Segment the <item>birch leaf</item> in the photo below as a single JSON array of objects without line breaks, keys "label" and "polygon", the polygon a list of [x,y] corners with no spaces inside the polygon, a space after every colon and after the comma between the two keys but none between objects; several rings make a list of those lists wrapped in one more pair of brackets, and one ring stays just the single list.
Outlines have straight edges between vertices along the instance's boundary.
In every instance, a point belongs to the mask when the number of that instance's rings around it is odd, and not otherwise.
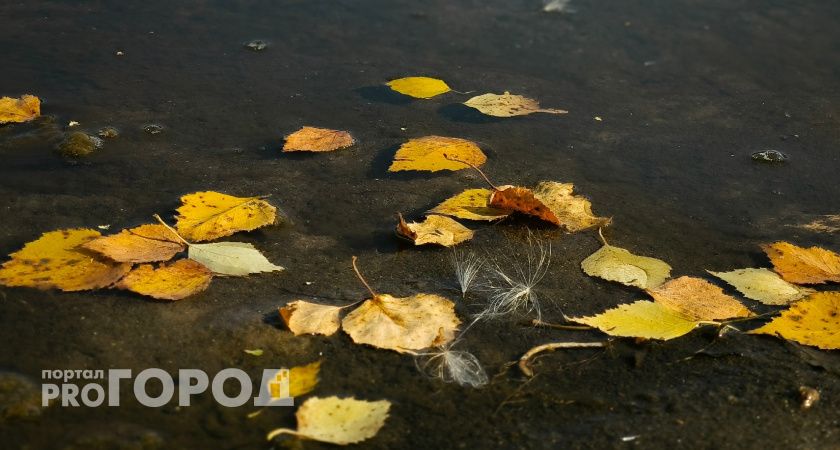
[{"label": "birch leaf", "polygon": [[570,183],[561,183],[550,181],[544,181],[539,183],[533,191],[527,188],[512,186],[504,186],[493,192],[489,203],[491,207],[500,209],[516,211],[528,215],[534,216],[554,224],[572,233],[599,226],[604,226],[610,223],[610,218],[597,217],[593,214],[590,201],[582,196],[573,194],[574,185]]},{"label": "birch leaf", "polygon": [[795,303],[778,317],[761,327],[749,332],[753,334],[765,334],[777,336],[806,345],[814,346],[828,350],[835,350],[840,349],[840,292],[817,292],[802,300]]},{"label": "birch leaf", "polygon": [[449,217],[438,215],[430,215],[422,223],[407,223],[400,213],[396,232],[399,236],[411,241],[416,245],[435,244],[450,247],[473,238],[474,232]]},{"label": "birch leaf", "polygon": [[702,279],[684,276],[668,282],[656,288],[647,291],[654,299],[658,303],[670,309],[687,320],[702,321],[711,321],[750,316],[752,313],[736,299],[724,293],[721,288]]},{"label": "birch leaf", "polygon": [[297,423],[297,430],[283,429],[275,429],[266,435],[269,441],[282,434],[292,434],[299,437],[339,445],[345,445],[357,443],[374,437],[384,425],[389,413],[391,404],[388,400],[372,401],[359,400],[352,398],[341,398],[334,396],[325,398],[313,397],[306,400],[300,407],[296,413]]},{"label": "birch leaf", "polygon": [[274,223],[276,219],[276,208],[264,200],[258,197],[252,197],[242,198],[211,191],[206,191],[186,195],[181,197],[182,205],[178,210],[176,229],[181,236],[191,242],[198,242],[211,240],[230,235],[240,231],[249,231]]},{"label": "birch leaf", "polygon": [[581,264],[582,269],[587,275],[596,276],[611,281],[615,281],[630,286],[648,289],[661,285],[670,276],[671,266],[658,259],[635,255],[624,249],[606,244],[597,251],[585,259]]},{"label": "birch leaf", "polygon": [[443,170],[456,170],[467,169],[471,167],[462,160],[475,166],[480,166],[486,162],[486,156],[474,142],[464,139],[439,136],[428,136],[412,139],[401,145],[396,153],[394,161],[388,170],[392,172],[414,170],[435,172]]},{"label": "birch leaf", "polygon": [[709,273],[725,281],[734,287],[746,297],[768,305],[786,305],[810,294],[813,290],[796,286],[785,281],[777,274],[767,269],[761,268],[747,268],[724,272],[717,272],[709,271]]},{"label": "birch leaf", "polygon": [[685,335],[697,327],[698,322],[686,319],[664,306],[654,302],[640,300],[630,304],[620,305],[595,316],[570,318],[568,320],[597,328],[607,334],[614,336],[633,337],[651,339],[668,340]]},{"label": "birch leaf", "polygon": [[451,91],[450,87],[442,80],[428,77],[407,77],[396,79],[386,83],[391,89],[402,94],[417,98],[427,99]]},{"label": "birch leaf", "polygon": [[212,278],[212,272],[206,267],[198,262],[187,259],[181,259],[170,264],[166,264],[156,268],[149,264],[141,265],[131,271],[116,284],[117,288],[124,289],[158,299],[167,300],[179,300],[203,291],[209,286]]},{"label": "birch leaf", "polygon": [[304,126],[299,130],[287,136],[283,148],[283,152],[307,151],[310,152],[327,152],[349,147],[356,142],[349,132],[336,130]]},{"label": "birch leaf", "polygon": [[282,271],[283,267],[273,264],[250,243],[234,242],[218,242],[220,243],[197,244],[190,244],[187,257],[204,265],[217,275],[238,276],[243,276],[255,273]]},{"label": "birch leaf", "polygon": [[506,91],[502,95],[489,93],[473,97],[464,102],[465,105],[476,109],[486,115],[498,117],[509,117],[527,115],[540,112],[554,114],[565,114],[569,111],[558,109],[541,108],[537,101],[520,95],[513,95]]},{"label": "birch leaf", "polygon": [[786,242],[775,242],[777,243],[762,246],[773,264],[775,270],[786,281],[799,284],[821,284],[828,281],[840,282],[840,255],[831,251],[817,247],[805,248]]},{"label": "birch leaf", "polygon": [[122,262],[142,263],[149,262],[166,261],[185,249],[185,245],[171,229],[159,224],[148,224],[119,232],[114,235],[97,238],[82,245],[84,248],[94,251],[115,261]]},{"label": "birch leaf", "polygon": [[302,396],[309,393],[315,389],[319,381],[319,376],[321,361],[316,361],[306,365],[294,367],[290,369],[289,378],[289,396],[294,397]]},{"label": "birch leaf", "polygon": [[340,325],[339,315],[342,307],[327,305],[323,305],[300,300],[290,302],[279,310],[280,315],[286,325],[294,335],[311,334],[332,335],[339,329]]},{"label": "birch leaf", "polygon": [[11,123],[18,123],[30,121],[40,116],[40,99],[32,95],[24,95],[19,98],[4,97],[0,98],[0,124]]},{"label": "birch leaf", "polygon": [[492,221],[501,219],[507,217],[513,211],[490,207],[489,202],[494,191],[487,189],[469,189],[446,200],[428,212],[432,213],[441,214],[454,217],[471,220]]}]

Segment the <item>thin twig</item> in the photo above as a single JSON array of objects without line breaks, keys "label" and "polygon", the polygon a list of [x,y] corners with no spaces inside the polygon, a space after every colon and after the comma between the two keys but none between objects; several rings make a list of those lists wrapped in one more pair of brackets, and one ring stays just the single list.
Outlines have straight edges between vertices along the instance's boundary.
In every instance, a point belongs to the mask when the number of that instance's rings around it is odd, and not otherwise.
[{"label": "thin twig", "polygon": [[543,321],[539,319],[533,319],[529,324],[535,327],[541,327],[558,329],[567,330],[589,330],[593,328],[586,325],[567,325],[555,324]]},{"label": "thin twig", "polygon": [[352,260],[352,265],[355,272],[357,276],[361,282],[368,290],[375,299],[379,295],[374,291],[361,274],[357,266],[357,257],[353,255]]},{"label": "thin twig", "polygon": [[552,351],[557,349],[580,348],[602,348],[606,346],[606,342],[554,342],[540,345],[532,348],[525,353],[519,360],[518,365],[523,374],[531,378],[534,374],[529,365],[531,359],[541,352]]},{"label": "thin twig", "polygon": [[447,154],[443,154],[444,158],[448,160],[465,164],[476,170],[491,187],[493,190],[498,191],[500,190],[486,175],[480,168],[473,164],[469,162],[455,158],[451,157]]}]

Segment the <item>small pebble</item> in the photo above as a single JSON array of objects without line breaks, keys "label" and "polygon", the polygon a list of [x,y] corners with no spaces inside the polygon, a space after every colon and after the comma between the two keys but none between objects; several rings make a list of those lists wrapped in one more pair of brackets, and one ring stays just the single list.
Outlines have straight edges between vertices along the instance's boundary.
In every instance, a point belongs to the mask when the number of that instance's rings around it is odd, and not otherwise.
[{"label": "small pebble", "polygon": [[119,131],[114,127],[110,126],[106,126],[99,129],[97,133],[99,137],[106,138],[115,138],[119,136]]},{"label": "small pebble", "polygon": [[63,157],[74,158],[84,157],[89,155],[102,146],[102,142],[99,138],[92,136],[80,131],[75,131],[67,134],[64,140],[58,145],[58,151]]},{"label": "small pebble", "polygon": [[148,124],[143,127],[143,130],[147,133],[152,135],[156,135],[162,133],[164,129],[163,126],[156,124]]},{"label": "small pebble", "polygon": [[751,158],[756,161],[775,163],[780,163],[788,161],[788,156],[785,154],[776,150],[765,150],[761,151],[752,153]]},{"label": "small pebble", "polygon": [[802,410],[806,410],[811,408],[820,398],[820,394],[818,390],[807,386],[800,386],[799,390],[801,401],[800,406]]},{"label": "small pebble", "polygon": [[245,47],[250,49],[254,51],[261,51],[267,48],[268,47],[268,43],[264,41],[260,40],[253,40],[245,44]]}]

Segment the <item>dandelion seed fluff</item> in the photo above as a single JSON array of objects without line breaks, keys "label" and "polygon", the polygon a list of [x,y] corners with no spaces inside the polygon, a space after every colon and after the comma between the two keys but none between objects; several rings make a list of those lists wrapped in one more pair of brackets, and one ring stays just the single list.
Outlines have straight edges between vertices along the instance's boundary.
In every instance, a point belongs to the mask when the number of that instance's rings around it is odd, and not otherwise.
[{"label": "dandelion seed fluff", "polygon": [[416,362],[419,370],[432,378],[438,378],[447,383],[453,382],[463,386],[480,387],[486,385],[488,381],[488,376],[478,360],[473,354],[465,351],[457,351],[447,348],[437,352],[420,354]]}]

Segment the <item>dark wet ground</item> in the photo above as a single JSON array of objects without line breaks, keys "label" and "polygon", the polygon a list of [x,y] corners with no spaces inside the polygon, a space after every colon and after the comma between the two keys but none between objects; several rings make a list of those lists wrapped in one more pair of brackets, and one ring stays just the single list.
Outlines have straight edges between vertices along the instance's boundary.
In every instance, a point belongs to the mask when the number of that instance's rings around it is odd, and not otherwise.
[{"label": "dark wet ground", "polygon": [[[358,255],[370,282],[382,292],[405,295],[423,290],[455,297],[446,250],[408,248],[392,236],[396,211],[415,217],[445,197],[482,182],[471,173],[392,175],[384,171],[397,146],[408,138],[434,134],[474,139],[490,157],[485,169],[496,182],[530,185],[544,179],[572,182],[593,201],[595,212],[615,218],[608,234],[611,243],[666,260],[680,274],[768,265],[757,244],[778,239],[839,249],[837,235],[811,233],[790,226],[839,211],[840,66],[840,3],[827,1],[573,1],[576,14],[543,14],[540,1],[300,1],[4,2],[0,8],[0,95],[37,94],[48,117],[31,124],[0,127],[0,254],[11,253],[46,230],[111,224],[112,230],[148,222],[153,213],[171,214],[181,194],[208,189],[244,196],[266,194],[289,215],[289,223],[236,237],[256,245],[287,272],[248,279],[217,279],[206,293],[175,304],[157,303],[115,290],[72,294],[0,288],[0,368],[38,381],[42,369],[87,368],[201,368],[213,373],[224,367],[240,367],[255,375],[262,369],[325,360],[317,394],[391,400],[395,405],[384,429],[364,446],[375,448],[840,448],[839,354],[796,347],[773,338],[730,334],[693,359],[689,357],[714,341],[714,330],[702,330],[673,342],[641,344],[619,342],[607,351],[570,351],[541,357],[531,382],[504,366],[533,345],[555,340],[602,340],[600,333],[533,329],[514,319],[475,325],[460,345],[480,357],[494,381],[480,391],[439,383],[418,373],[411,358],[351,344],[347,336],[295,338],[279,324],[275,308],[306,295],[341,304],[366,295],[350,269],[350,255]],[[193,407],[148,409],[125,397],[120,408],[50,408],[34,419],[0,418],[2,448],[266,448],[265,431],[295,424],[291,408],[275,408],[252,420],[245,417],[253,408],[225,409],[204,396]],[[565,235],[525,220],[478,228],[470,249],[506,254],[524,243],[526,226],[553,244],[553,265],[539,289],[547,320],[595,312],[640,298],[635,291],[584,276],[577,264],[600,245],[592,233]],[[438,76],[460,91],[519,93],[571,112],[566,116],[541,115],[501,120],[484,117],[457,104],[468,97],[452,93],[427,101],[407,101],[379,87],[380,82],[407,75]],[[330,155],[282,156],[282,136],[305,124],[351,130],[360,144]],[[78,165],[62,160],[53,149],[71,119],[90,132],[110,124],[121,135]],[[781,165],[754,163],[749,154],[768,149],[783,151],[791,160]],[[808,411],[799,410],[800,385],[821,389],[822,399]],[[252,38],[271,44],[261,53],[242,48]],[[244,348],[265,348],[262,358],[244,355]],[[142,131],[151,122],[165,127],[159,135]],[[469,313],[476,297],[458,306],[462,317]],[[307,441],[303,448],[328,447]]]}]

